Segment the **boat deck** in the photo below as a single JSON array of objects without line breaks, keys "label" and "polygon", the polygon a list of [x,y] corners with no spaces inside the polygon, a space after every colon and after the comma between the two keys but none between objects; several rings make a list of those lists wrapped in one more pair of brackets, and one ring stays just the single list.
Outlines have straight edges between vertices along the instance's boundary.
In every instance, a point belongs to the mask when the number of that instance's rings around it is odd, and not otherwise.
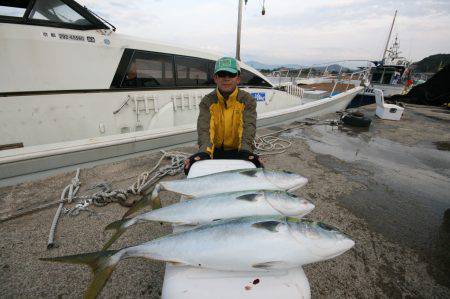
[{"label": "boat deck", "polygon": [[[342,298],[347,297],[401,297],[450,298],[450,290],[449,255],[450,237],[442,222],[444,211],[450,208],[448,193],[450,182],[450,114],[448,110],[432,107],[407,106],[401,122],[384,121],[373,117],[375,105],[360,109],[374,119],[370,130],[360,130],[344,127],[339,129],[327,126],[312,126],[285,132],[280,136],[291,139],[293,146],[286,152],[266,159],[266,167],[270,169],[282,169],[300,173],[309,178],[309,184],[294,193],[311,200],[317,207],[308,217],[335,226],[352,237],[356,244],[353,249],[334,259],[305,266],[305,272],[311,286],[312,297]],[[41,262],[37,258],[98,251],[109,238],[109,234],[103,232],[103,227],[122,216],[126,209],[114,203],[101,208],[93,208],[94,214],[83,212],[76,217],[62,216],[56,234],[57,248],[47,250],[46,245],[50,226],[57,205],[7,221],[3,220],[22,212],[58,200],[61,192],[74,175],[73,171],[42,179],[0,188],[0,236],[1,240],[0,261],[0,297],[81,297],[91,277],[90,270],[84,266]],[[129,259],[121,262],[104,288],[101,297],[160,298],[164,274],[164,263],[139,259]],[[154,153],[81,170],[80,179],[82,186],[78,194],[86,194],[88,187],[100,182],[111,181],[113,188],[122,188],[132,184],[138,174],[153,167],[161,155]],[[129,230],[113,245],[112,249],[138,244],[171,232],[170,224],[144,223]],[[177,196],[163,192],[163,205],[177,202]],[[271,133],[296,123],[258,130],[259,134]],[[176,149],[192,153],[196,151],[195,144]],[[336,114],[328,114],[323,119],[335,118]],[[167,180],[183,177],[180,175]]]},{"label": "boat deck", "polygon": [[[321,90],[330,92],[333,91],[334,83],[317,83],[313,84],[301,84],[299,85],[300,87],[305,89],[306,90]],[[351,89],[355,87],[356,86],[352,84],[348,84],[338,83],[334,89],[334,92],[337,93],[344,92]]]}]

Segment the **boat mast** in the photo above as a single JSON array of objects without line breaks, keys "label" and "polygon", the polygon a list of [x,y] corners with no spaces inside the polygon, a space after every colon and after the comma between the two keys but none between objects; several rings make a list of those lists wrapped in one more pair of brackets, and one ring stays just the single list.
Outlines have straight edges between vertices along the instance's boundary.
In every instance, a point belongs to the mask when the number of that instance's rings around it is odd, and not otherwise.
[{"label": "boat mast", "polygon": [[240,61],[240,48],[241,34],[242,16],[242,12],[243,0],[239,0],[238,18],[237,33],[236,52],[236,60]]},{"label": "boat mast", "polygon": [[383,66],[384,64],[386,55],[390,39],[392,32],[396,17],[397,13],[397,11],[396,9],[394,16],[390,29],[388,37],[385,48],[383,54],[382,61]]},{"label": "boat mast", "polygon": [[[239,0],[238,13],[238,18],[237,33],[236,52],[236,60],[240,61],[240,50],[241,34],[242,18],[242,14],[243,0]],[[265,15],[265,0],[263,0],[262,5],[262,9],[261,14],[264,15]],[[248,0],[245,0],[245,4],[247,4]]]}]

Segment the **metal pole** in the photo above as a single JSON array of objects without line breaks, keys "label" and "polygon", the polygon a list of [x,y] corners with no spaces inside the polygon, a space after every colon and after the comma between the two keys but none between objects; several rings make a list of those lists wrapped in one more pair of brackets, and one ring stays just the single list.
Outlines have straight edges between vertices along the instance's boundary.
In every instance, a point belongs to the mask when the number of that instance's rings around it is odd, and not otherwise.
[{"label": "metal pole", "polygon": [[394,16],[390,29],[388,37],[385,48],[383,53],[382,62],[384,64],[386,53],[388,48],[391,35],[395,21],[397,13],[397,11],[396,9]]},{"label": "metal pole", "polygon": [[242,16],[242,12],[243,0],[239,0],[238,20],[237,30],[237,34],[236,51],[236,60],[240,61],[240,48],[241,34]]}]

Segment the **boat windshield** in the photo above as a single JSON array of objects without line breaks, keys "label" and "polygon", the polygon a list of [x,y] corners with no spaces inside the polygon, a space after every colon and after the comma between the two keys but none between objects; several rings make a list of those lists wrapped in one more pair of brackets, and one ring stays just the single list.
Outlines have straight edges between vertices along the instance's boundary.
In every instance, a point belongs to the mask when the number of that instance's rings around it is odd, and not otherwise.
[{"label": "boat windshield", "polygon": [[76,12],[70,7],[59,0],[39,0],[35,2],[35,3],[29,17],[31,19],[44,20],[57,23],[66,23],[75,24],[83,26],[87,26],[92,25],[89,21]]},{"label": "boat windshield", "polygon": [[87,9],[74,1],[70,0],[37,0],[33,1],[29,0],[16,1],[8,0],[0,0],[0,21],[34,25],[58,27],[87,30],[85,29],[106,29],[110,28],[107,26]]}]

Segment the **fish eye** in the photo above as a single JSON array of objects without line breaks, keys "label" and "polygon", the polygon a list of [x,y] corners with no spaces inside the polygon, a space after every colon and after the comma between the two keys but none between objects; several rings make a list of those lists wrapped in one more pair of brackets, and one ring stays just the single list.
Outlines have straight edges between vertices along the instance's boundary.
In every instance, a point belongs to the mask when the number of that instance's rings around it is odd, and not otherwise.
[{"label": "fish eye", "polygon": [[298,196],[294,194],[287,192],[288,196],[295,198],[298,198]]}]

